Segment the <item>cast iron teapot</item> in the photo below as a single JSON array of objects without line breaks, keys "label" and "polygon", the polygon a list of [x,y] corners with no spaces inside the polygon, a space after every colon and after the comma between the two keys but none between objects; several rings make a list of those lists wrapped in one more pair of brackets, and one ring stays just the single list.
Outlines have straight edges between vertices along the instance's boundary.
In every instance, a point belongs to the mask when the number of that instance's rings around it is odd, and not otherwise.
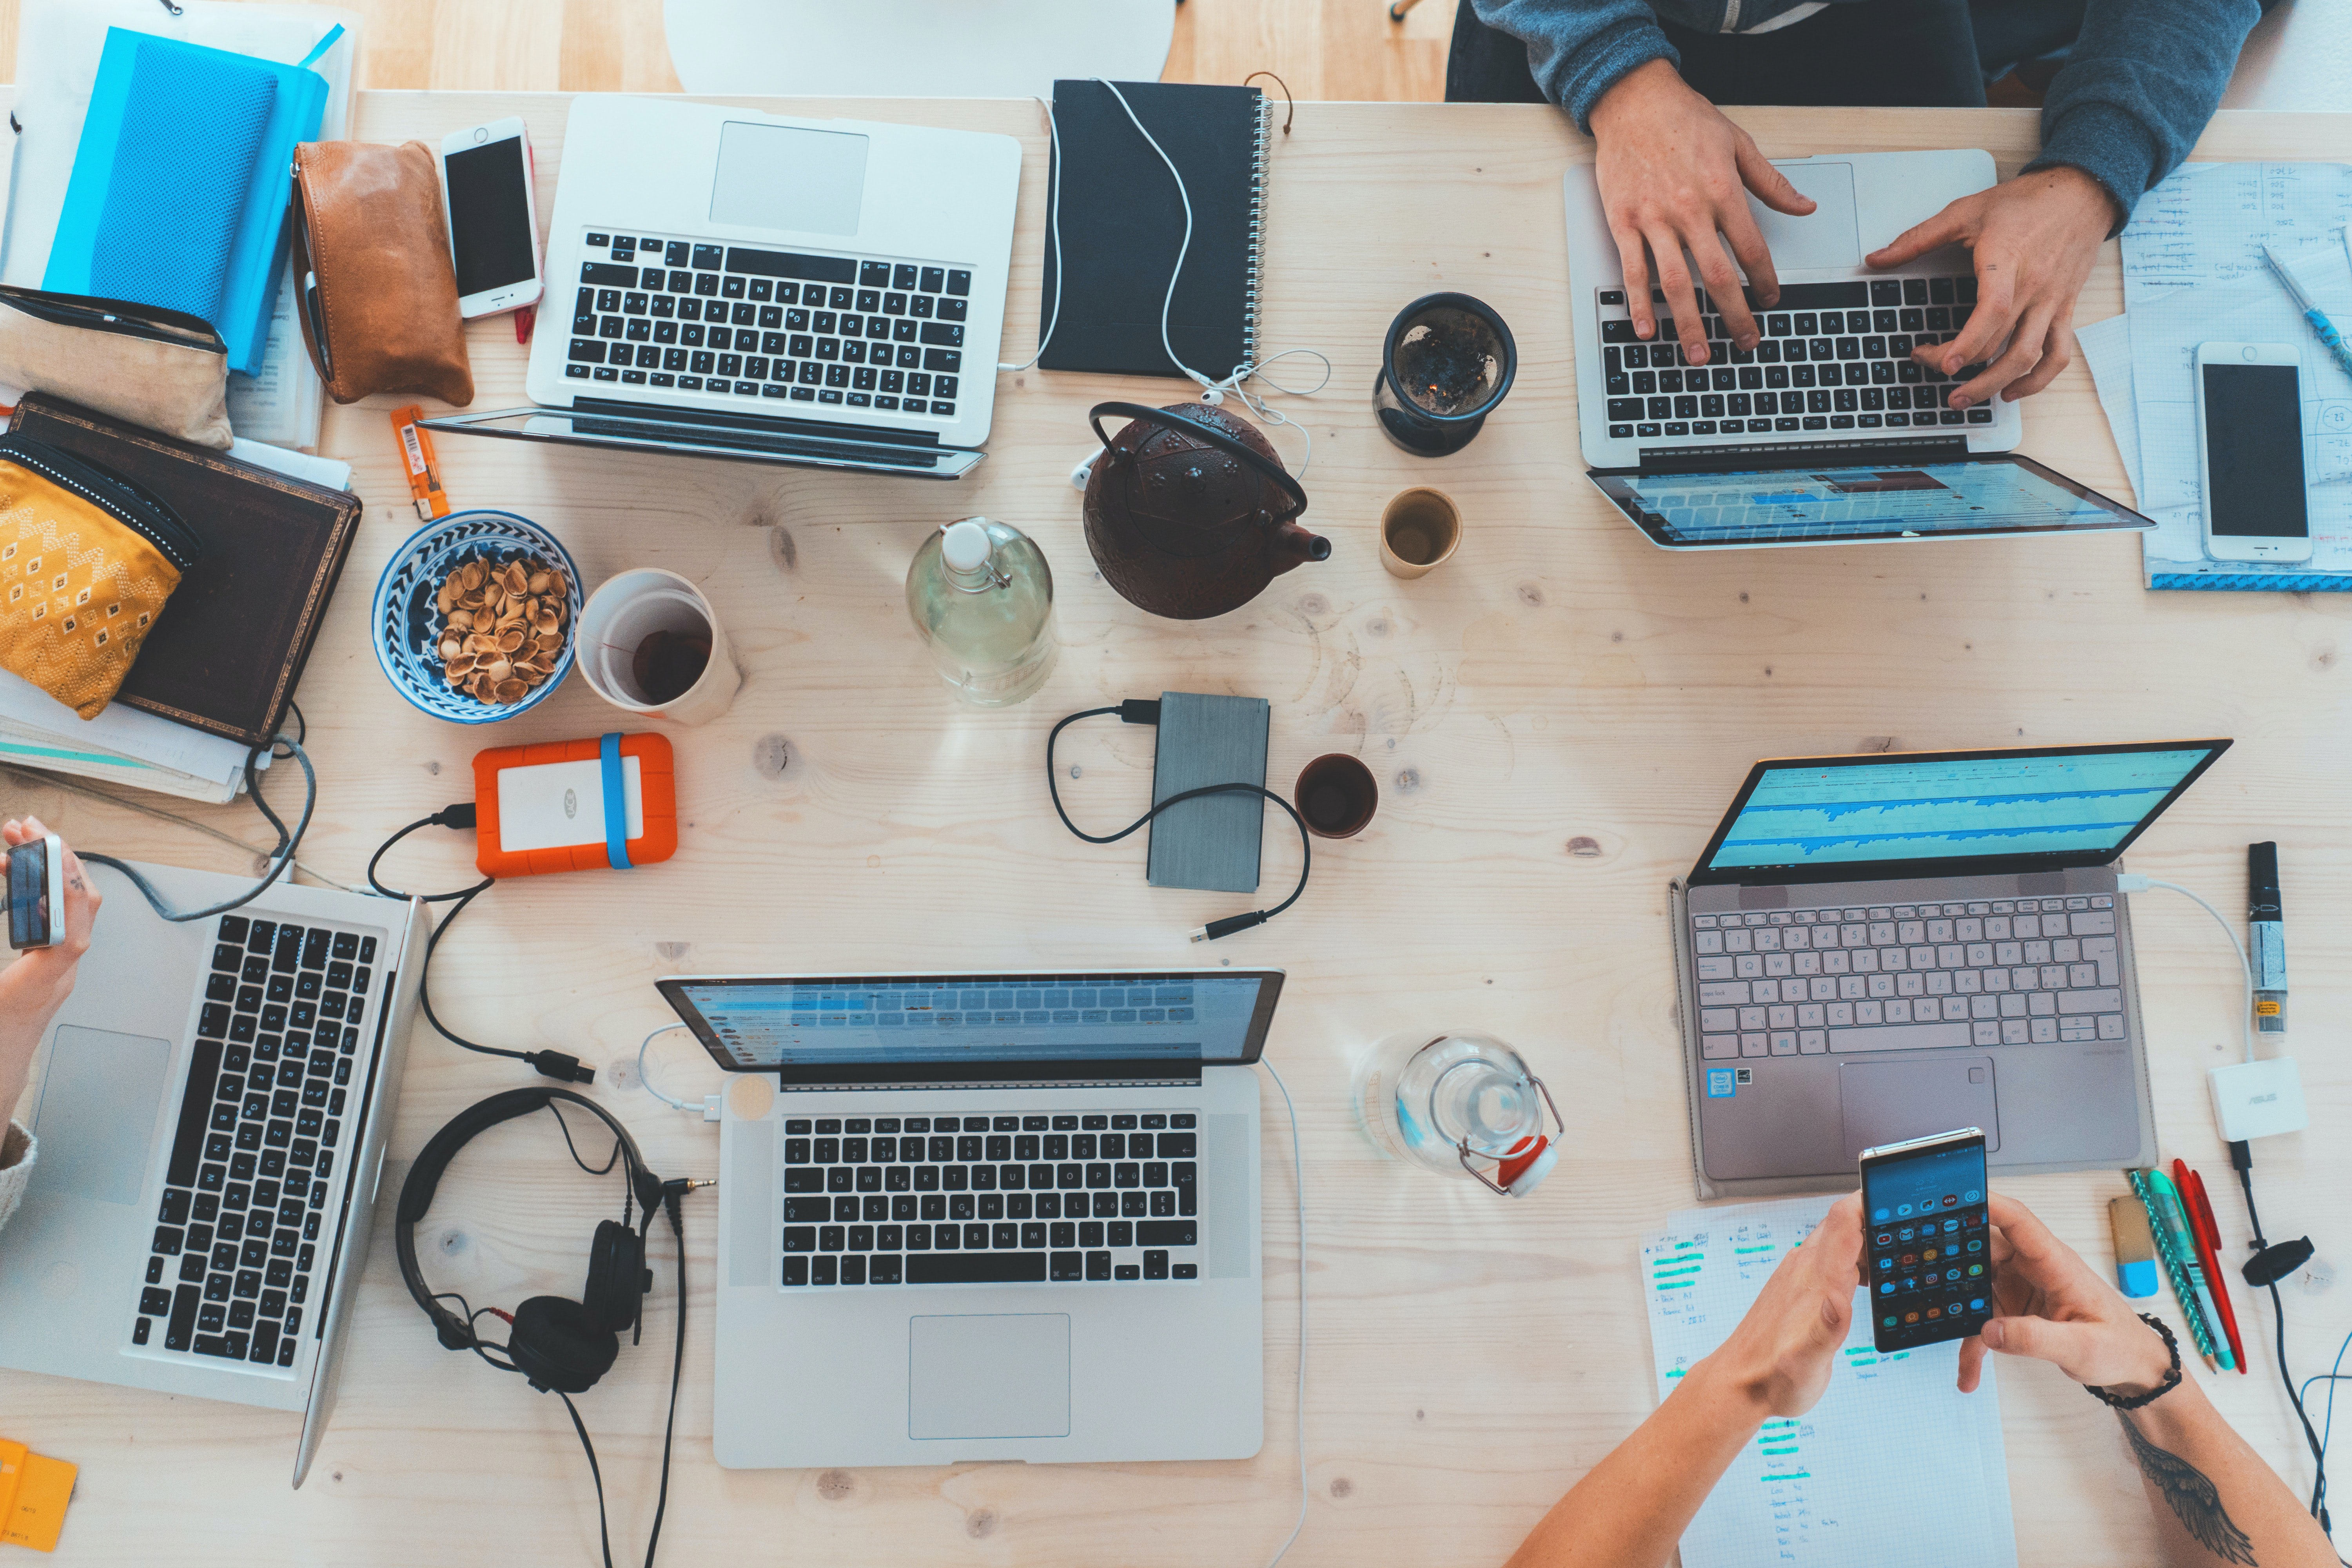
[{"label": "cast iron teapot", "polygon": [[[1124,402],[1106,402],[1092,408],[1089,420],[1103,449],[1092,465],[1083,498],[1087,545],[1106,580],[1129,601],[1149,613],[1177,619],[1204,619],[1237,608],[1256,596],[1272,578],[1304,563],[1327,560],[1331,545],[1295,521],[1308,503],[1304,489],[1286,471],[1275,448],[1250,421],[1218,406],[1192,402],[1158,409]],[[1107,414],[1126,416],[1131,421],[1115,437],[1105,436],[1100,418]]]}]

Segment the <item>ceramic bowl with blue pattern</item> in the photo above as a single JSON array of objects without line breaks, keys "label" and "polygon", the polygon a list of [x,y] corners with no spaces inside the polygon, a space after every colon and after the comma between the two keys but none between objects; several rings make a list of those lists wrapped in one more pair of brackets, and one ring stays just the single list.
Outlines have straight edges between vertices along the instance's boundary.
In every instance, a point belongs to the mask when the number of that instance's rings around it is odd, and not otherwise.
[{"label": "ceramic bowl with blue pattern", "polygon": [[[583,605],[580,569],[561,542],[545,530],[520,516],[493,510],[453,513],[415,532],[399,550],[384,570],[373,595],[371,621],[377,660],[394,688],[415,707],[433,717],[458,724],[487,724],[524,713],[554,692],[576,662],[576,632]],[[565,644],[548,679],[512,703],[489,702],[448,685],[438,648],[445,620],[437,605],[438,590],[450,573],[478,558],[495,567],[527,556],[562,568],[568,581]]]}]

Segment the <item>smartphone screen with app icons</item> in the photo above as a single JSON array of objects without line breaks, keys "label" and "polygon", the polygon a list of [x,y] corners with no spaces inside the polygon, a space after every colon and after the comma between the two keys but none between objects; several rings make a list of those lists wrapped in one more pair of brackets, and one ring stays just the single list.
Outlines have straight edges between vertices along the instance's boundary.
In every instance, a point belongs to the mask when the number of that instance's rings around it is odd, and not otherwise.
[{"label": "smartphone screen with app icons", "polygon": [[1993,1313],[1992,1268],[1986,1184],[1985,1136],[1972,1128],[1863,1151],[1861,1157],[1865,1246],[1864,1268],[1875,1347],[1884,1353],[1972,1336]]}]

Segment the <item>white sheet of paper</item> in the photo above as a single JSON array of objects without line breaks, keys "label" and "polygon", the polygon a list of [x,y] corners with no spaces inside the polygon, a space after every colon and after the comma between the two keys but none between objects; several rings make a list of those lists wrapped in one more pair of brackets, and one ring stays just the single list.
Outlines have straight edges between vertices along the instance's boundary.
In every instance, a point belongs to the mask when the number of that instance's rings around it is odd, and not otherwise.
[{"label": "white sheet of paper", "polygon": [[[1802,1417],[1769,1420],[1718,1481],[1679,1542],[1683,1568],[1750,1568],[1766,1563],[1805,1568],[1944,1568],[1961,1562],[1981,1568],[2012,1568],[2018,1563],[1994,1370],[1990,1359],[1976,1394],[1957,1393],[1957,1342],[1883,1356],[1874,1349],[1866,1301],[1861,1300],[1822,1398]],[[1667,1398],[1685,1372],[1719,1346],[1754,1301],[1773,1268],[1811,1231],[1834,1200],[1821,1196],[1681,1211],[1642,1244],[1643,1283],[1660,1399]],[[1933,1504],[1923,1515],[1919,1487],[1932,1485]]]},{"label": "white sheet of paper", "polygon": [[2075,337],[2108,423],[2136,500],[2142,494],[2137,412],[2134,396],[2129,316],[2119,315],[2076,330]]}]

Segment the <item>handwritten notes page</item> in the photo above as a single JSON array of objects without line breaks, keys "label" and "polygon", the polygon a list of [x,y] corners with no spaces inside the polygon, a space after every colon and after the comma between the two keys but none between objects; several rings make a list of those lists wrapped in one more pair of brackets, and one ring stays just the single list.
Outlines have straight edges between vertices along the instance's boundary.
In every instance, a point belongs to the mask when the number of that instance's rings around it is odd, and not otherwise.
[{"label": "handwritten notes page", "polygon": [[[1822,1400],[1801,1418],[1769,1420],[1721,1479],[1681,1540],[1682,1568],[1753,1568],[1791,1563],[1804,1568],[2014,1568],[2017,1558],[1993,1370],[1989,1363],[1978,1392],[1964,1396],[1956,1390],[1957,1342],[1882,1356],[1874,1349],[1866,1303],[1858,1294],[1853,1325]],[[1664,1399],[1689,1368],[1718,1346],[1748,1309],[1775,1267],[1818,1224],[1832,1199],[1811,1197],[1677,1212],[1663,1232],[1644,1237],[1642,1259],[1660,1398]]]}]

